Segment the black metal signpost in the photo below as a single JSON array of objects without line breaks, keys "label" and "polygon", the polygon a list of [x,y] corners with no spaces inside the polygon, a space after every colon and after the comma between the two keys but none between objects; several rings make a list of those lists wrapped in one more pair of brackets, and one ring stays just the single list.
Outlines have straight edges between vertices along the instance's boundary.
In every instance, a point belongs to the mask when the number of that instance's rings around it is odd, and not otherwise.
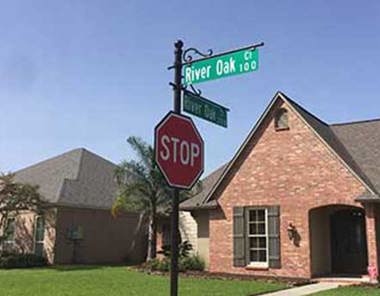
[{"label": "black metal signpost", "polygon": [[[212,49],[205,54],[194,48],[189,48],[183,52],[183,42],[179,39],[175,44],[175,56],[174,65],[167,69],[174,69],[174,83],[170,83],[173,88],[173,109],[174,113],[181,114],[181,101],[182,93],[186,86],[190,86],[194,90],[192,84],[199,83],[203,81],[211,80],[225,77],[237,74],[241,74],[258,70],[258,52],[256,48],[264,45],[264,43],[257,44],[238,49],[233,50],[212,56]],[[174,188],[173,191],[171,221],[171,257],[170,280],[170,296],[178,296],[178,245],[179,201],[180,188]],[[199,103],[205,105],[215,113],[222,112],[222,117],[203,116],[205,112],[201,111],[197,113],[194,109],[192,113],[193,114],[223,126],[227,126],[227,108],[223,107],[204,98]],[[202,57],[197,60],[193,60],[190,51]],[[182,76],[183,67],[185,67],[184,76]],[[182,78],[184,78],[184,84],[182,84]],[[197,98],[193,96],[193,100]]]},{"label": "black metal signpost", "polygon": [[[171,258],[170,281],[170,296],[178,296],[178,235],[179,213],[179,195],[180,193],[178,188],[175,188],[173,192],[172,208],[171,219]],[[173,91],[174,92],[173,111],[178,114],[181,114],[181,99],[182,87],[181,83],[182,77],[182,54],[183,42],[179,39],[175,44],[174,78]]]}]

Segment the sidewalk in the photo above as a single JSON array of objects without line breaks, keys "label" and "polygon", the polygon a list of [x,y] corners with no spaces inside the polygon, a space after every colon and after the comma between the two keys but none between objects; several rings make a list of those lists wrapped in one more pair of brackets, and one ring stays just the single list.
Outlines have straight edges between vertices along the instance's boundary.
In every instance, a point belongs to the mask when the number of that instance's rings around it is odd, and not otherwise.
[{"label": "sidewalk", "polygon": [[341,285],[339,283],[329,282],[325,282],[323,283],[317,283],[293,288],[280,291],[266,294],[262,294],[262,296],[300,296],[307,295],[315,293],[322,291],[336,288]]}]

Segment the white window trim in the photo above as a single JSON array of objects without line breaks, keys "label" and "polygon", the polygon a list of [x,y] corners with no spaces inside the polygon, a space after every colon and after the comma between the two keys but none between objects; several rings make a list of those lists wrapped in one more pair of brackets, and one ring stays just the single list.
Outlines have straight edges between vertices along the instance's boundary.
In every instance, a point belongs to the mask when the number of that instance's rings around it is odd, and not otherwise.
[{"label": "white window trim", "polygon": [[[6,224],[4,228],[4,232],[5,232],[8,226],[9,222],[7,221],[11,220],[15,221],[14,222],[13,239],[11,240],[5,240],[4,239],[3,244],[14,245],[15,243],[16,227],[16,218],[14,217],[11,217],[7,218]],[[3,234],[4,236],[4,233]]]},{"label": "white window trim", "polygon": [[[41,215],[36,215],[34,221],[33,241],[33,254],[35,254],[36,248],[36,244],[42,244],[44,248],[45,231],[45,224],[44,217]],[[43,219],[44,227],[44,235],[42,240],[37,241],[36,238],[37,226],[37,222],[38,218],[42,218]]]},{"label": "white window trim", "polygon": [[[250,221],[249,218],[249,211],[254,210],[265,210],[265,226],[266,250],[266,262],[256,261],[250,261],[247,266],[249,268],[268,268],[269,266],[269,244],[268,223],[268,209],[264,207],[250,207],[248,210],[248,217],[247,221],[248,225]],[[262,235],[250,235],[249,232],[249,227],[247,227],[247,235],[248,239],[251,237],[265,237]],[[249,253],[250,251],[250,247],[248,251]],[[249,246],[249,241],[248,244]]]}]

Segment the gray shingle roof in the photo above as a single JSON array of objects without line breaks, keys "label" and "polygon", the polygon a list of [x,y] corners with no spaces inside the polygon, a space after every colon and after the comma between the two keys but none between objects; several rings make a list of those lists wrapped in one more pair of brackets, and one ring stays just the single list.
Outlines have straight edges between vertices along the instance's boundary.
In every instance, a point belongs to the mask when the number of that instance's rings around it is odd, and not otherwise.
[{"label": "gray shingle roof", "polygon": [[[349,123],[337,124],[327,124],[292,100],[283,93],[278,93],[269,105],[271,107],[279,94],[289,103],[306,122],[344,162],[367,186],[374,193],[368,192],[356,200],[367,201],[375,201],[380,202],[379,191],[380,193],[380,119]],[[211,174],[204,180],[205,186],[201,193],[181,204],[181,208],[189,210],[194,209],[209,208],[217,205],[215,200],[209,199],[218,185],[228,172],[229,168],[225,165]],[[244,143],[247,144],[250,137],[252,137],[257,126],[257,124]],[[242,147],[238,152],[242,151]]]},{"label": "gray shingle roof", "polygon": [[367,121],[339,124],[333,124],[330,126],[335,135],[338,137],[352,157],[358,165],[374,187],[378,194],[380,191],[380,119]]},{"label": "gray shingle roof", "polygon": [[214,171],[202,180],[202,191],[193,197],[181,203],[180,208],[183,210],[190,210],[196,208],[202,208],[200,207],[207,208],[212,207],[217,204],[211,203],[204,204],[204,202],[213,187],[219,179],[226,168],[228,164],[224,164],[224,165],[220,167]]},{"label": "gray shingle roof", "polygon": [[44,199],[48,202],[53,204],[77,207],[96,208],[111,208],[113,202],[116,196],[117,185],[114,180],[114,172],[116,165],[109,161],[85,149],[79,148],[49,159],[23,169],[16,172],[15,180],[40,186],[39,190]]}]

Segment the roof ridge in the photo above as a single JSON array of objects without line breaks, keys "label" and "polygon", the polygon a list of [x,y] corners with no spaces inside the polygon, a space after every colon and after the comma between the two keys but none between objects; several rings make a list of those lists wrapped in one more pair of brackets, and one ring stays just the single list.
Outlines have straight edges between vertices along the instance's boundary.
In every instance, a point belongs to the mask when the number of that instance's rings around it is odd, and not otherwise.
[{"label": "roof ridge", "polygon": [[22,172],[23,171],[40,165],[55,159],[61,158],[61,157],[77,151],[80,152],[79,158],[83,157],[82,156],[83,150],[86,150],[83,148],[75,148],[57,155],[50,157],[47,158],[31,165],[27,166],[15,171],[14,173]]},{"label": "roof ridge", "polygon": [[358,120],[346,122],[336,123],[330,124],[330,126],[336,126],[349,125],[356,124],[367,123],[371,122],[380,121],[380,118],[376,118],[372,119],[368,119]]},{"label": "roof ridge", "polygon": [[278,93],[279,93],[283,96],[284,96],[286,100],[287,100],[291,103],[295,105],[299,108],[304,112],[306,113],[321,123],[327,126],[329,126],[330,125],[323,120],[318,117],[306,109],[298,103],[293,100],[287,96],[287,95],[282,92],[279,91]]},{"label": "roof ridge", "polygon": [[96,153],[93,152],[85,148],[78,148],[82,150],[82,155],[83,153],[84,152],[95,157],[97,157],[97,158],[109,163],[115,166],[117,166],[117,164]]},{"label": "roof ridge", "polygon": [[93,152],[83,147],[72,150],[71,152],[76,150],[80,151],[79,160],[79,164],[78,164],[75,178],[73,179],[64,178],[59,194],[57,201],[60,201],[63,196],[64,185],[65,187],[68,181],[79,181],[83,170],[85,159],[85,154],[89,155],[89,157],[91,157],[97,161],[101,161],[105,162],[114,166],[118,166],[116,164]]},{"label": "roof ridge", "polygon": [[[306,122],[314,131],[321,139],[331,150],[332,152],[336,154],[352,173],[371,191],[377,192],[371,181],[368,177],[363,171],[361,167],[357,164],[353,157],[347,149],[334,132],[332,126],[326,123],[306,110],[295,102],[289,98],[284,94],[280,93],[293,105],[294,104],[295,109],[301,109],[296,111],[306,120]],[[306,117],[311,116],[312,119],[317,121],[317,123],[320,127],[316,126]],[[304,113],[308,116],[305,116],[301,113]],[[323,127],[323,129],[320,128]]]}]

